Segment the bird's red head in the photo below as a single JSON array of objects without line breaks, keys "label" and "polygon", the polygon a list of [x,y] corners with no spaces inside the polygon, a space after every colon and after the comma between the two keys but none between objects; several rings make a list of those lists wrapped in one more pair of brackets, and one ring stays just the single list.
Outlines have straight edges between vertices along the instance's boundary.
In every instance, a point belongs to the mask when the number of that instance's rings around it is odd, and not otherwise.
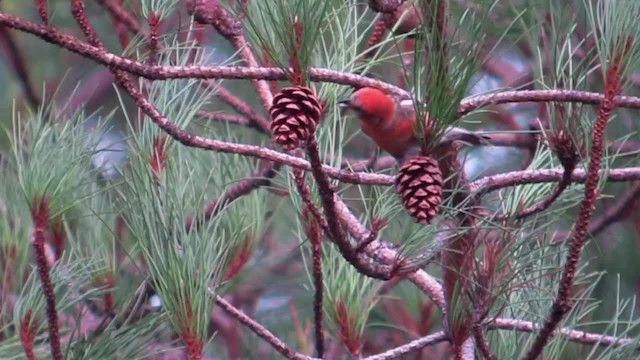
[{"label": "bird's red head", "polygon": [[353,110],[357,113],[362,122],[379,124],[382,122],[386,122],[390,120],[394,117],[396,110],[396,100],[383,91],[372,87],[364,87],[354,92],[349,99],[340,103],[341,105]]}]

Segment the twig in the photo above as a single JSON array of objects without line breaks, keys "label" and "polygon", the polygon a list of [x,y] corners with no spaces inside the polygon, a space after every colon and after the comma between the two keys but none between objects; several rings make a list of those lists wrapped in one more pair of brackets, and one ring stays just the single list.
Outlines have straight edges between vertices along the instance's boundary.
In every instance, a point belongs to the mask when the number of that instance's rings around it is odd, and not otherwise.
[{"label": "twig", "polygon": [[96,0],[96,2],[108,11],[114,19],[126,26],[129,31],[135,34],[141,34],[146,36],[144,31],[135,17],[129,12],[120,5],[117,1],[113,0]]},{"label": "twig", "polygon": [[[554,191],[542,200],[526,208],[519,211],[514,217],[516,220],[523,219],[534,214],[544,211],[550,207],[555,202],[571,183],[572,173],[575,167],[565,167],[561,178]],[[502,220],[510,218],[513,215],[507,214],[500,214],[494,217],[494,220]]]},{"label": "twig", "polygon": [[[211,88],[215,88],[215,95],[223,101],[230,105],[233,109],[246,116],[263,132],[268,134],[270,130],[268,121],[245,102],[221,86],[214,84],[214,82],[208,79],[203,79],[203,85]],[[98,0],[102,6],[110,12],[113,17],[125,24],[129,31],[135,35],[150,36],[142,28],[136,18],[131,16],[123,7],[112,0]]]},{"label": "twig", "polygon": [[30,309],[24,315],[20,322],[20,338],[25,354],[26,358],[29,360],[37,360],[34,350],[34,341],[36,337],[37,333],[37,324]]},{"label": "twig", "polygon": [[329,233],[327,222],[321,210],[314,202],[311,195],[311,190],[309,186],[304,179],[304,172],[300,169],[294,169],[293,172],[294,180],[297,190],[300,195],[304,205],[309,212],[313,215],[327,234]]},{"label": "twig", "polygon": [[[444,297],[440,283],[433,277],[423,270],[420,269],[412,273],[406,274],[407,278],[411,281],[428,296],[442,309],[444,306]],[[366,241],[370,236],[370,232],[348,208],[346,204],[337,196],[335,198],[336,212],[347,231],[360,242]],[[387,265],[393,265],[398,259],[398,252],[386,245],[379,240],[373,240],[364,250],[369,256]]]},{"label": "twig", "polygon": [[303,360],[319,360],[319,359],[307,356],[298,352],[291,348],[284,342],[277,337],[259,323],[252,319],[218,295],[211,289],[209,289],[209,293],[214,297],[216,304],[222,308],[223,310],[249,328],[258,336],[269,343],[273,348],[288,359]]},{"label": "twig", "polygon": [[[312,261],[314,293],[313,306],[314,330],[316,350],[318,358],[323,358],[325,353],[324,346],[323,319],[323,293],[324,289],[322,267],[322,231],[320,223],[321,219],[314,215],[309,207],[314,208],[313,203],[306,201],[303,210],[303,219],[306,234],[312,245]],[[306,184],[301,170],[296,169],[296,182],[300,182],[303,184],[296,185],[300,188],[304,188]]]},{"label": "twig", "polygon": [[212,120],[219,120],[251,127],[253,124],[247,117],[240,115],[225,113],[221,112],[217,112],[202,110],[198,110],[196,114],[198,116]]},{"label": "twig", "polygon": [[483,332],[481,327],[476,326],[472,329],[476,345],[481,355],[487,360],[497,360],[497,357],[492,353],[488,342]]},{"label": "twig", "polygon": [[367,258],[356,252],[343,228],[337,213],[335,200],[337,197],[322,166],[316,139],[313,136],[308,142],[306,148],[306,152],[310,160],[311,166],[311,171],[318,185],[319,192],[328,225],[329,233],[333,241],[338,247],[343,257],[360,272],[368,276],[384,280],[388,280],[394,275],[389,267],[378,266],[369,262]]},{"label": "twig", "polygon": [[[258,67],[259,65],[243,33],[242,26],[239,20],[234,18],[217,0],[196,0],[193,10],[194,17],[198,22],[211,25],[235,47],[239,52],[241,57],[248,67]],[[273,100],[273,96],[267,82],[263,79],[253,79],[253,82],[265,110],[269,110]]]},{"label": "twig", "polygon": [[185,219],[185,228],[190,229],[194,226],[198,226],[214,217],[229,204],[235,200],[261,187],[270,185],[273,177],[276,175],[280,165],[272,163],[268,163],[263,165],[261,169],[255,174],[249,177],[245,178],[226,188],[222,195],[206,204],[202,211],[202,215],[195,218],[190,216]]},{"label": "twig", "polygon": [[[618,337],[593,333],[567,328],[562,328],[555,330],[554,335],[564,336],[568,341],[588,345],[611,346],[611,345],[622,346],[629,344],[635,341],[634,339],[626,337]],[[499,318],[487,324],[488,329],[494,329],[511,330],[534,333],[540,330],[542,325],[528,321],[513,319]]]},{"label": "twig", "polygon": [[[236,111],[248,117],[256,127],[266,134],[270,134],[270,128],[269,121],[265,117],[261,115],[245,102],[223,87],[219,85],[215,87],[215,95],[220,99],[232,107]],[[208,86],[213,86],[213,82],[209,80],[204,80],[203,83]]]},{"label": "twig", "polygon": [[40,17],[44,24],[49,24],[49,21],[47,7],[47,0],[35,0],[35,3]]},{"label": "twig", "polygon": [[[482,196],[490,192],[511,186],[538,183],[543,183],[560,181],[564,172],[563,168],[557,168],[553,169],[547,169],[516,171],[491,176],[482,178],[475,181],[470,184],[471,191],[475,192],[475,196]],[[602,177],[606,177],[609,182],[620,182],[640,180],[640,166],[607,170],[601,170],[597,173]],[[583,169],[576,169],[572,174],[571,181],[579,183],[584,183],[587,178],[587,172]]]},{"label": "twig", "polygon": [[[566,89],[551,89],[549,90],[521,90],[500,92],[495,94],[474,96],[463,99],[458,111],[458,116],[463,116],[477,109],[491,105],[511,103],[534,102],[574,102],[593,105],[600,105],[606,97],[602,94],[598,93],[581,91]],[[619,107],[640,108],[640,103],[637,98],[628,96],[614,96],[614,102],[615,106]]]},{"label": "twig", "polygon": [[447,335],[442,331],[434,333],[412,341],[406,344],[387,351],[379,354],[367,357],[361,360],[386,360],[395,359],[401,357],[401,356],[415,351],[431,345],[446,341],[448,341]]},{"label": "twig", "polygon": [[589,226],[588,231],[592,236],[596,236],[604,230],[610,225],[627,217],[632,210],[635,209],[640,200],[640,182],[636,182],[629,191],[619,196],[619,200],[604,213],[601,217],[593,219],[592,220]]}]

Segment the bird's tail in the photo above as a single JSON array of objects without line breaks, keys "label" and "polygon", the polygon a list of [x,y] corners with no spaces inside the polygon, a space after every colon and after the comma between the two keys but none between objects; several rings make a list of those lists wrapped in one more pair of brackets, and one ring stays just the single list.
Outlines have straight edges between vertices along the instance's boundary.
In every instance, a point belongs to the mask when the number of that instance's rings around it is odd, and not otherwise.
[{"label": "bird's tail", "polygon": [[480,145],[487,144],[490,137],[486,135],[481,132],[475,132],[467,130],[462,128],[456,127],[449,127],[444,134],[440,141],[440,144],[445,144],[453,142],[458,141],[466,143],[470,145]]}]

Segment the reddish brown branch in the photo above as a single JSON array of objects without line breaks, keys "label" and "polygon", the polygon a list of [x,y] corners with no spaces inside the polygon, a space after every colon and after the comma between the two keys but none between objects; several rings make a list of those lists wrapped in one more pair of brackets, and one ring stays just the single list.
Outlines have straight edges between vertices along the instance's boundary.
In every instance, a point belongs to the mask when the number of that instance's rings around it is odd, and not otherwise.
[{"label": "reddish brown branch", "polygon": [[605,93],[604,100],[600,105],[595,123],[593,127],[593,139],[591,147],[584,197],[582,201],[573,234],[573,238],[569,241],[565,265],[563,269],[558,290],[549,314],[545,320],[544,324],[523,360],[535,360],[542,352],[561,320],[573,308],[573,301],[570,297],[582,251],[587,241],[588,228],[591,217],[595,209],[595,205],[598,195],[599,173],[603,155],[605,129],[612,112],[616,106],[614,98],[622,91],[621,80],[621,64],[624,52],[614,55],[606,70],[605,83]]},{"label": "reddish brown branch", "polygon": [[37,270],[41,281],[46,304],[46,311],[48,323],[48,334],[52,358],[55,360],[62,360],[63,358],[59,333],[58,316],[54,289],[54,285],[50,276],[50,267],[46,256],[45,245],[46,231],[49,221],[49,211],[47,198],[35,196],[33,200],[31,209],[34,226],[32,237],[32,243]]},{"label": "reddish brown branch", "polygon": [[364,358],[361,360],[389,360],[398,358],[403,355],[408,354],[425,347],[446,341],[448,341],[447,335],[442,331],[441,331],[425,336],[410,342],[406,344],[387,351],[380,354],[375,355]]},{"label": "reddish brown branch", "polygon": [[375,48],[381,43],[386,32],[386,25],[385,20],[381,18],[377,20],[375,24],[367,42],[366,48],[363,56],[366,58],[370,58],[375,54],[376,50]]},{"label": "reddish brown branch", "polygon": [[318,360],[316,359],[302,354],[289,347],[287,344],[278,338],[263,326],[259,323],[252,319],[221,297],[212,292],[210,292],[214,295],[216,303],[221,308],[227,313],[239,321],[253,331],[258,336],[268,343],[277,351],[288,359],[303,360]]},{"label": "reddish brown branch", "polygon": [[[266,134],[270,134],[271,131],[269,121],[241,99],[239,98],[228,90],[220,86],[217,85],[215,95],[230,106],[236,111],[248,117],[256,127]],[[213,86],[213,82],[206,80],[203,82],[208,86]]]},{"label": "reddish brown branch", "polygon": [[39,15],[44,24],[48,25],[49,23],[48,13],[47,8],[48,3],[47,0],[35,0],[35,2],[38,12]]},{"label": "reddish brown branch", "polygon": [[110,13],[112,17],[122,24],[131,32],[135,34],[144,34],[143,30],[135,16],[125,9],[122,5],[118,0],[96,0],[96,2],[102,6],[106,10]]},{"label": "reddish brown branch", "polygon": [[322,231],[320,221],[307,207],[303,207],[303,217],[306,234],[311,243],[312,249],[312,261],[314,292],[313,307],[314,329],[316,351],[318,358],[324,358],[324,345],[323,318],[323,297],[324,289],[322,269]]},{"label": "reddish brown branch", "polygon": [[95,30],[91,25],[89,20],[85,12],[85,6],[83,0],[71,0],[71,11],[74,18],[91,45],[98,48],[103,48],[102,42],[97,34]]},{"label": "reddish brown branch", "polygon": [[[160,80],[184,78],[212,79],[283,80],[287,79],[287,71],[279,68],[222,66],[149,66],[93,47],[70,35],[62,34],[47,26],[36,24],[25,19],[0,12],[0,25],[4,25],[35,35],[48,42],[55,44],[75,53],[107,66],[111,66],[124,71],[153,80]],[[484,106],[507,103],[526,102],[546,102],[550,101],[573,102],[596,105],[600,104],[604,98],[603,94],[582,91],[562,89],[546,90],[510,91],[491,95],[475,96],[462,100],[459,112],[459,117]],[[309,69],[309,75],[312,81],[329,82],[357,87],[369,86],[379,88],[391,94],[407,97],[407,92],[402,89],[387,83],[364,76],[320,68]],[[617,107],[632,108],[636,109],[640,108],[640,98],[629,96],[616,96],[614,100]]]},{"label": "reddish brown branch", "polygon": [[485,336],[480,327],[474,327],[473,331],[473,335],[475,340],[475,344],[483,358],[487,360],[497,360],[497,358],[491,351],[490,346]]},{"label": "reddish brown branch", "polygon": [[159,40],[159,34],[160,16],[155,12],[153,12],[148,16],[149,34],[148,38],[149,42],[149,53],[147,63],[150,65],[157,65],[159,60],[159,51],[161,47]]},{"label": "reddish brown branch", "polygon": [[[470,184],[471,191],[475,192],[475,196],[482,196],[490,192],[509,187],[519,185],[538,183],[556,182],[561,180],[564,172],[564,169],[541,169],[537,170],[532,170],[516,171],[485,177],[475,181]],[[612,169],[607,171],[603,170],[599,170],[599,176],[606,177],[608,182],[623,182],[640,180],[640,167],[632,167],[628,168]],[[583,169],[576,169],[572,174],[572,182],[583,183],[587,180],[587,172]]]},{"label": "reddish brown branch", "polygon": [[37,360],[34,350],[34,342],[36,335],[37,327],[34,319],[30,310],[28,310],[24,315],[20,322],[20,338],[22,345],[24,349],[25,355],[28,360]]},{"label": "reddish brown branch", "polygon": [[[635,340],[631,338],[611,336],[566,328],[562,328],[555,330],[554,335],[561,336],[571,342],[588,345],[611,346],[623,346],[631,343]],[[513,319],[498,318],[491,322],[487,325],[489,329],[493,329],[512,330],[531,333],[539,331],[541,329],[541,325],[528,321]]]},{"label": "reddish brown branch", "polygon": [[[477,109],[491,105],[511,103],[536,102],[548,102],[552,101],[559,102],[573,102],[594,105],[599,105],[604,101],[605,96],[599,93],[588,92],[566,89],[552,89],[550,90],[521,90],[500,92],[495,94],[474,96],[467,98],[462,101],[458,111],[458,116],[463,116]],[[615,96],[613,102],[616,107],[640,108],[640,98],[628,96]]]},{"label": "reddish brown branch", "polygon": [[[561,178],[554,191],[542,200],[526,208],[519,211],[514,217],[516,220],[523,219],[534,214],[541,212],[547,209],[555,202],[571,183],[572,175],[574,168],[565,168]],[[500,214],[494,217],[494,220],[504,220],[510,218],[511,214]]]},{"label": "reddish brown branch", "polygon": [[[192,10],[196,21],[201,23],[211,25],[235,47],[240,53],[241,57],[248,67],[258,67],[259,65],[249,45],[244,36],[241,22],[231,14],[220,4],[218,0],[196,0]],[[264,79],[253,79],[252,81],[261,100],[264,108],[268,111],[274,99],[269,86]]]},{"label": "reddish brown branch", "polygon": [[185,221],[185,228],[190,229],[194,226],[198,226],[214,217],[229,204],[239,198],[261,187],[270,186],[272,179],[277,173],[279,165],[272,163],[265,163],[257,173],[250,177],[241,180],[227,188],[221,196],[211,201],[202,209],[202,213],[197,217],[188,217]]},{"label": "reddish brown branch", "polygon": [[338,247],[343,257],[360,272],[365,275],[382,280],[388,280],[393,277],[392,268],[381,266],[370,262],[368,258],[362,254],[358,254],[355,250],[341,223],[336,210],[336,205],[334,201],[334,191],[323,169],[316,140],[313,136],[308,142],[306,152],[310,160],[311,166],[311,171],[318,185],[319,192],[328,225],[329,233],[333,241]]}]

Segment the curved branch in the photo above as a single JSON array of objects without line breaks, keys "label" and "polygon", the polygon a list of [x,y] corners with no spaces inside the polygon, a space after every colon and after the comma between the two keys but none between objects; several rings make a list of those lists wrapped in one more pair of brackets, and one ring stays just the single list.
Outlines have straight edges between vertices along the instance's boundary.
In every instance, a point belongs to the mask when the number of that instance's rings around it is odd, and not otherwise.
[{"label": "curved branch", "polygon": [[445,341],[448,341],[447,335],[442,331],[434,333],[412,341],[406,344],[392,349],[379,354],[367,357],[361,360],[387,360],[399,358],[403,355],[407,354],[425,347],[431,345]]},{"label": "curved branch", "polygon": [[[552,169],[546,169],[515,171],[486,177],[476,180],[470,184],[471,190],[475,192],[475,196],[482,196],[490,192],[511,186],[535,183],[541,183],[556,182],[561,180],[564,172],[563,168],[556,168]],[[609,171],[602,170],[598,173],[603,177],[607,176],[607,181],[616,182],[633,181],[640,180],[640,167],[629,167],[607,170]],[[572,173],[571,182],[583,183],[586,179],[586,171],[583,169],[577,169]]]},{"label": "curved branch", "polygon": [[[491,105],[511,103],[532,102],[547,102],[551,101],[562,102],[576,102],[593,105],[599,105],[604,99],[604,95],[599,93],[573,90],[567,89],[551,89],[549,90],[521,90],[507,91],[488,95],[474,96],[464,99],[461,103],[458,112],[458,116],[463,116],[477,109]],[[640,109],[640,98],[631,96],[615,96],[615,106]]]},{"label": "curved branch", "polygon": [[210,289],[209,292],[214,298],[217,305],[230,315],[252,330],[255,334],[267,342],[277,351],[288,359],[303,360],[319,360],[319,359],[305,355],[294,350],[259,323],[249,317]]},{"label": "curved branch", "polygon": [[[0,12],[0,24],[37,36],[47,42],[57,45],[75,53],[107,66],[111,67],[153,80],[160,80],[186,78],[213,79],[278,80],[287,80],[286,71],[280,68],[262,67],[215,66],[152,66],[118,56],[95,47],[71,35],[63,34],[48,26],[38,24],[19,17]],[[562,89],[532,90],[508,91],[490,95],[474,96],[464,99],[461,103],[458,115],[462,116],[472,111],[485,106],[499,104],[521,102],[539,102],[554,101],[577,102],[598,105],[604,98],[603,94],[590,92]],[[311,81],[328,82],[359,87],[369,86],[379,88],[389,93],[403,97],[408,97],[408,93],[402,89],[387,83],[364,76],[352,74],[324,68],[314,68],[309,71]],[[616,96],[614,102],[617,107],[640,109],[640,97],[626,96]]]},{"label": "curved branch", "polygon": [[[624,337],[618,337],[593,333],[565,328],[561,328],[556,330],[554,334],[565,337],[568,341],[588,345],[593,345],[608,346],[612,345],[623,346],[632,343],[635,339]],[[489,329],[513,330],[532,333],[540,330],[541,325],[528,321],[502,318],[498,318],[487,325]]]}]

